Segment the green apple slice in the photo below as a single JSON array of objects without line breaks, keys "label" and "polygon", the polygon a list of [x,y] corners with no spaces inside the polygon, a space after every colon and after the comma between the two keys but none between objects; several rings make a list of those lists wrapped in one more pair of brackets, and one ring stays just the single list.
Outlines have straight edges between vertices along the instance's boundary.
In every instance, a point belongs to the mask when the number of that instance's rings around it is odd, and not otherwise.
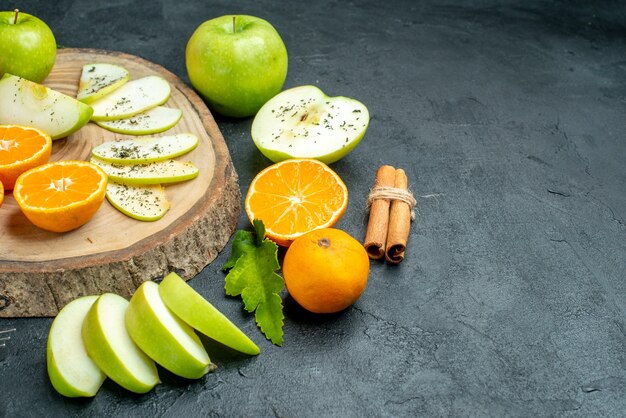
[{"label": "green apple slice", "polygon": [[92,63],[83,65],[76,99],[84,103],[91,103],[103,97],[117,89],[126,83],[130,79],[130,75],[129,71],[122,67],[117,65],[105,63]]},{"label": "green apple slice", "polygon": [[118,89],[91,104],[94,111],[91,117],[92,121],[103,121],[127,118],[155,107],[161,105],[167,101],[171,92],[170,84],[163,78],[158,76],[148,76],[136,80],[130,81]]},{"label": "green apple slice", "polygon": [[85,296],[76,299],[69,303],[58,313],[51,326],[48,338],[47,349],[47,368],[49,377],[53,387],[61,394],[67,397],[94,397],[105,380],[106,376],[88,355],[82,339],[81,332],[83,321],[93,303],[97,300],[99,296]]},{"label": "green apple slice", "polygon": [[123,134],[134,135],[145,135],[163,132],[171,128],[177,124],[182,117],[182,110],[158,106],[147,111],[135,115],[128,118],[109,121],[95,121],[98,125],[110,131]]},{"label": "green apple slice", "polygon": [[361,102],[347,97],[327,97],[318,87],[307,85],[286,90],[273,97],[259,110],[253,121],[251,132],[254,143],[265,156],[275,163],[290,158],[315,158],[327,164],[333,163],[346,155],[356,147],[364,135],[369,123],[369,112]]},{"label": "green apple slice", "polygon": [[159,286],[159,293],[168,308],[189,325],[193,328],[212,339],[235,350],[252,355],[258,355],[260,351],[257,345],[253,342],[237,327],[210,303],[199,294],[180,277],[176,273],[172,272],[165,277]]},{"label": "green apple slice", "polygon": [[71,97],[38,84],[10,74],[5,74],[0,81],[0,124],[14,124],[35,127],[49,134],[53,140],[68,136],[88,123],[93,111],[91,107]]},{"label": "green apple slice", "polygon": [[107,185],[106,198],[115,208],[124,214],[132,218],[143,221],[155,221],[163,217],[170,207],[170,204],[165,194],[165,190],[160,184],[156,185],[145,185],[139,186],[117,183],[110,181]]},{"label": "green apple slice", "polygon": [[91,162],[101,167],[108,175],[110,181],[127,184],[137,185],[160,184],[180,182],[192,179],[198,176],[199,172],[198,168],[190,162],[182,162],[175,160],[167,160],[144,164],[125,164],[109,163],[92,157]]},{"label": "green apple slice", "polygon": [[125,316],[129,306],[129,302],[121,296],[111,293],[105,293],[99,297],[89,310],[82,326],[82,336],[88,355],[108,377],[127,390],[138,393],[146,393],[159,383],[159,376],[154,362],[140,350],[130,337],[125,325]]},{"label": "green apple slice", "polygon": [[111,141],[105,142],[93,148],[92,153],[95,157],[106,162],[124,164],[136,164],[147,163],[171,159],[189,152],[197,147],[198,143],[198,137],[189,133],[175,134],[177,135],[133,139],[118,141]]},{"label": "green apple slice", "polygon": [[200,340],[191,327],[173,314],[165,305],[159,294],[158,285],[148,280],[140,286],[132,297],[126,315],[126,327],[133,341],[149,356],[160,365],[175,374],[190,379],[196,379],[202,377],[209,371],[210,359]]}]

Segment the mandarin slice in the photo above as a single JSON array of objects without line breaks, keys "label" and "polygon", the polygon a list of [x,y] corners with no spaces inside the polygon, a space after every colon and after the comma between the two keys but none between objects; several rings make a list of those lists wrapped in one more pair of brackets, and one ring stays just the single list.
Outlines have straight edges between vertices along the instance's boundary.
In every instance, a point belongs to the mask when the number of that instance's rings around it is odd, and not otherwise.
[{"label": "mandarin slice", "polygon": [[50,157],[52,144],[51,138],[47,133],[35,128],[16,125],[0,125],[0,180],[3,184],[5,189],[9,190],[13,189],[16,179],[24,172],[31,168],[47,163]]},{"label": "mandarin slice", "polygon": [[282,246],[288,247],[294,239],[310,231],[335,225],[345,211],[348,203],[348,190],[341,178],[325,164],[315,159],[289,159],[270,166],[260,172],[252,181],[245,200],[245,208],[250,220],[259,219],[264,222],[267,237]]},{"label": "mandarin slice", "polygon": [[31,169],[24,173],[17,179],[13,193],[15,199],[25,216],[35,225],[43,229],[54,232],[66,232],[77,228],[89,221],[100,207],[105,197],[107,182],[107,175],[100,167],[85,161],[64,160],[50,163]]}]

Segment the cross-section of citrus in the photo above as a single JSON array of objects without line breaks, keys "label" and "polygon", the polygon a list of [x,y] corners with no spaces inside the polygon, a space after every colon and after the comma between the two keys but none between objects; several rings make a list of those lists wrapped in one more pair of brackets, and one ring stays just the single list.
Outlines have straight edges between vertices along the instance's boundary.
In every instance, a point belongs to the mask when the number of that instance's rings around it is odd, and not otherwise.
[{"label": "cross-section of citrus", "polygon": [[310,231],[333,226],[345,212],[348,201],[348,190],[341,178],[325,164],[313,159],[289,159],[270,166],[260,172],[252,181],[245,200],[245,209],[250,220],[259,219],[264,222],[267,237],[282,246],[288,247],[294,239]]},{"label": "cross-section of citrus", "polygon": [[19,175],[31,168],[44,164],[49,160],[51,152],[52,142],[51,137],[43,131],[35,128],[16,125],[0,125],[0,178],[6,190],[13,189],[15,182]]},{"label": "cross-section of citrus", "polygon": [[17,179],[13,193],[15,199],[25,216],[35,225],[46,230],[56,232],[66,232],[80,227],[91,219],[103,202],[105,195],[107,183],[107,176],[105,172],[94,164],[84,161],[72,161],[68,160],[49,163],[32,169],[24,173]]}]

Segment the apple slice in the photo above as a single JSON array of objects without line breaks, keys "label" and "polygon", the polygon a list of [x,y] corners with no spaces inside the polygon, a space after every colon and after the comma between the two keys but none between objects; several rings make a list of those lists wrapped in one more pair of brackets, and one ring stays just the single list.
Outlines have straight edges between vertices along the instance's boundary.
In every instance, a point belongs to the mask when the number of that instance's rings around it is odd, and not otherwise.
[{"label": "apple slice", "polygon": [[112,163],[127,164],[134,164],[147,163],[165,160],[182,155],[196,148],[198,144],[198,137],[189,133],[176,134],[176,135],[134,139],[118,141],[109,141],[101,144],[92,149],[92,154],[100,160]]},{"label": "apple slice", "polygon": [[51,326],[48,338],[47,349],[47,368],[49,377],[53,387],[61,394],[67,397],[94,397],[101,386],[106,376],[88,355],[81,336],[81,331],[84,318],[98,296],[85,296],[76,299],[69,303],[58,313]]},{"label": "apple slice", "polygon": [[140,350],[130,337],[125,327],[125,315],[129,306],[129,302],[121,296],[111,293],[105,293],[99,297],[89,310],[82,326],[82,336],[88,355],[108,377],[126,389],[138,393],[146,393],[159,383],[159,376],[154,362]]},{"label": "apple slice", "polygon": [[117,89],[126,83],[130,78],[130,72],[121,66],[105,63],[92,63],[83,65],[76,99],[84,103],[91,103],[103,97]]},{"label": "apple slice", "polygon": [[163,132],[171,128],[177,124],[182,116],[182,110],[160,106],[158,106],[147,111],[135,115],[128,118],[109,121],[95,121],[98,125],[110,131],[123,134],[134,135],[145,135]]},{"label": "apple slice", "polygon": [[101,167],[109,175],[109,180],[120,183],[136,185],[141,185],[171,183],[179,182],[189,180],[195,178],[199,173],[198,168],[190,162],[182,162],[175,160],[167,160],[144,164],[125,164],[109,163],[92,157],[91,162]]},{"label": "apple slice", "polygon": [[189,325],[203,334],[222,344],[240,352],[252,355],[258,355],[260,351],[257,345],[253,342],[235,325],[180,277],[176,273],[172,272],[165,277],[159,286],[159,293],[168,308]]},{"label": "apple slice", "polygon": [[158,284],[148,281],[140,286],[131,299],[126,316],[126,327],[131,337],[144,352],[160,365],[175,374],[190,379],[195,379],[203,376],[209,371],[210,359],[200,340],[191,327],[173,314],[165,305],[159,294]]},{"label": "apple slice", "polygon": [[130,81],[118,89],[91,104],[94,112],[91,118],[94,121],[103,121],[127,118],[155,107],[161,105],[167,101],[171,92],[170,84],[163,78],[158,76],[148,76],[136,80]]},{"label": "apple slice", "polygon": [[333,163],[346,155],[356,147],[364,135],[369,123],[369,113],[366,107],[359,101],[345,97],[327,97],[318,87],[307,85],[286,90],[273,97],[259,110],[253,121],[251,132],[254,143],[265,156],[275,163],[290,158],[315,158],[327,164]]},{"label": "apple slice", "polygon": [[14,124],[35,127],[49,134],[53,140],[68,136],[88,123],[93,111],[91,107],[71,97],[38,84],[10,74],[5,74],[0,81],[0,124]]},{"label": "apple slice", "polygon": [[139,186],[117,183],[110,181],[107,185],[106,198],[115,208],[124,214],[132,218],[143,221],[155,221],[163,217],[170,207],[170,204],[165,194],[165,190],[160,184]]}]

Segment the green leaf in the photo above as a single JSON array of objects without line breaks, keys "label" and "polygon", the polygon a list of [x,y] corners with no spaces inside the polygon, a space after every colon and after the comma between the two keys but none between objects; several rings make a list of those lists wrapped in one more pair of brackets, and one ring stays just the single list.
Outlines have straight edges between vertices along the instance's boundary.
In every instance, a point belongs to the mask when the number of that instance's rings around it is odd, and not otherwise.
[{"label": "green leaf", "polygon": [[278,248],[276,244],[270,240],[264,238],[265,228],[261,220],[253,220],[256,234],[245,231],[238,231],[233,239],[231,259],[222,268],[231,269],[225,279],[225,290],[227,295],[234,296],[241,295],[245,309],[249,312],[254,312],[257,324],[266,337],[273,343],[280,346],[283,340],[283,333],[282,328],[284,319],[282,301],[279,294],[284,287],[284,280],[275,272],[280,268],[277,256]]}]

